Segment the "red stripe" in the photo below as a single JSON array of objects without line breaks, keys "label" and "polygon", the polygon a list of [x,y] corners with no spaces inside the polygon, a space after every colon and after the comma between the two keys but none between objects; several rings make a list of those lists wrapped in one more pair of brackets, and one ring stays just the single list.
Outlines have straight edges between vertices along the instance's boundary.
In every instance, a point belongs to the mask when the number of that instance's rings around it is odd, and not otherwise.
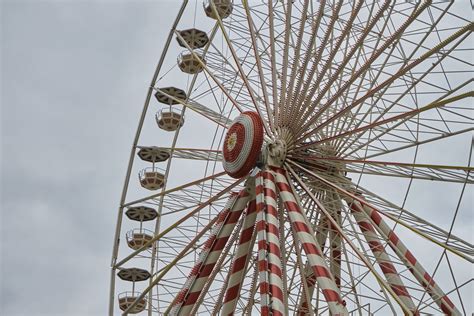
[{"label": "red stripe", "polygon": [[372,210],[370,216],[374,222],[378,225],[382,222],[382,218],[381,217],[378,213],[377,210],[373,209]]},{"label": "red stripe", "polygon": [[247,254],[235,259],[235,260],[232,267],[231,274],[233,274],[237,272],[242,270],[244,267],[246,262],[247,256]]},{"label": "red stripe", "polygon": [[448,304],[448,306],[452,308],[453,309],[454,309],[454,305],[448,297],[449,296],[444,295],[446,296],[443,296],[442,300],[446,303]]},{"label": "red stripe", "polygon": [[239,210],[236,210],[231,212],[227,218],[225,224],[235,224],[238,220],[243,211],[243,209]]},{"label": "red stripe", "polygon": [[260,293],[264,294],[268,294],[269,292],[268,283],[264,282],[260,282],[259,286],[260,290]]},{"label": "red stripe", "polygon": [[256,208],[257,206],[257,211],[260,211],[265,209],[266,208],[266,204],[262,201],[262,202],[257,203]]},{"label": "red stripe", "polygon": [[256,229],[258,232],[266,229],[265,221],[263,220],[259,221],[256,224]]},{"label": "red stripe", "polygon": [[226,303],[235,299],[238,295],[240,291],[240,288],[241,284],[239,283],[229,288],[228,287],[224,301],[224,303]]},{"label": "red stripe", "polygon": [[251,201],[250,201],[247,208],[247,212],[246,214],[247,216],[255,212],[256,210],[256,203],[255,199]]},{"label": "red stripe", "polygon": [[305,232],[309,234],[310,234],[310,231],[308,227],[305,223],[296,221],[294,222],[293,223],[294,229],[298,232]]},{"label": "red stripe", "polygon": [[210,275],[215,265],[215,263],[212,263],[204,265],[199,274],[196,278],[196,279],[206,277]]},{"label": "red stripe", "polygon": [[275,179],[272,173],[267,171],[263,171],[262,173],[262,177],[265,179],[272,180],[270,181],[275,182]]},{"label": "red stripe", "polygon": [[395,245],[397,245],[399,241],[399,239],[397,235],[392,231],[391,230],[388,236],[390,241]]},{"label": "red stripe", "polygon": [[406,253],[405,252],[405,257],[413,266],[415,265],[417,261],[415,257],[413,255],[408,249]]},{"label": "red stripe", "polygon": [[277,197],[277,196],[274,190],[270,188],[266,188],[266,186],[263,191],[265,196],[268,196],[274,198],[272,199],[276,199]]},{"label": "red stripe", "polygon": [[321,254],[317,248],[313,243],[304,243],[302,244],[304,249],[308,256],[310,254],[314,254],[320,256],[321,256]]},{"label": "red stripe", "polygon": [[357,212],[362,212],[361,208],[354,202],[353,202],[350,207],[352,211]]},{"label": "red stripe", "polygon": [[[229,238],[229,236],[225,236],[227,237],[224,237],[217,239],[213,246],[211,251],[210,252],[210,253],[215,251],[219,251],[223,249],[227,242]],[[207,256],[206,259],[207,261]]]},{"label": "red stripe", "polygon": [[267,290],[263,293],[265,294],[269,294],[273,297],[275,297],[281,301],[283,302],[283,293],[280,287],[277,286],[273,284],[269,284],[268,282],[264,282],[260,283],[260,286],[265,288]]},{"label": "red stripe", "polygon": [[268,265],[268,269],[271,273],[276,275],[280,277],[281,279],[282,277],[282,270],[277,265],[270,263]]},{"label": "red stripe", "polygon": [[431,276],[426,272],[425,271],[424,278],[427,281],[425,282],[431,286],[434,286],[435,284],[435,282]]},{"label": "red stripe", "polygon": [[245,229],[241,232],[241,236],[239,242],[239,244],[244,244],[248,242],[252,237],[254,228],[255,227],[251,226]]},{"label": "red stripe", "polygon": [[373,225],[368,222],[364,221],[357,222],[361,228],[362,232],[375,232]]},{"label": "red stripe", "polygon": [[408,292],[407,290],[404,286],[400,285],[391,284],[391,287],[394,292],[399,296],[401,296],[410,297]]},{"label": "red stripe", "polygon": [[269,252],[279,257],[280,258],[281,258],[281,254],[280,251],[279,246],[274,244],[275,243],[269,242],[268,243],[268,248]]},{"label": "red stripe", "polygon": [[327,302],[340,302],[340,299],[338,293],[332,290],[328,289],[322,289],[323,294],[325,297]]},{"label": "red stripe", "polygon": [[287,201],[284,203],[286,207],[289,212],[296,212],[301,213],[298,206],[295,202],[291,201]]},{"label": "red stripe", "polygon": [[441,303],[441,310],[447,315],[452,315],[451,308],[450,310],[449,306],[444,303]]},{"label": "red stripe", "polygon": [[384,251],[384,247],[383,246],[379,241],[374,240],[372,241],[368,241],[368,243],[370,247],[373,252],[382,252]]},{"label": "red stripe", "polygon": [[277,236],[278,239],[279,235],[279,229],[273,224],[267,222],[267,232],[271,233],[276,236]]},{"label": "red stripe", "polygon": [[195,303],[199,297],[201,291],[197,292],[195,292],[189,293],[189,294],[186,298],[185,302],[182,304],[185,306],[190,305]]},{"label": "red stripe", "polygon": [[388,262],[380,262],[379,264],[384,274],[397,274],[396,268],[395,267],[392,263]]},{"label": "red stripe", "polygon": [[331,279],[331,274],[328,269],[327,269],[323,266],[319,266],[317,265],[312,267],[313,272],[316,276],[317,277],[325,277]]},{"label": "red stripe", "polygon": [[283,294],[282,290],[279,286],[272,284],[270,284],[270,288],[272,295],[272,296],[277,298],[281,301],[283,302]]},{"label": "red stripe", "polygon": [[258,243],[259,252],[261,250],[266,250],[267,248],[267,244],[265,240],[259,240]]},{"label": "red stripe", "polygon": [[277,218],[278,216],[278,212],[275,207],[274,207],[270,204],[266,204],[267,206],[267,210],[266,208],[267,213],[268,213],[272,215]]},{"label": "red stripe", "polygon": [[280,191],[291,192],[292,192],[292,190],[290,186],[283,182],[277,182],[276,184]]}]

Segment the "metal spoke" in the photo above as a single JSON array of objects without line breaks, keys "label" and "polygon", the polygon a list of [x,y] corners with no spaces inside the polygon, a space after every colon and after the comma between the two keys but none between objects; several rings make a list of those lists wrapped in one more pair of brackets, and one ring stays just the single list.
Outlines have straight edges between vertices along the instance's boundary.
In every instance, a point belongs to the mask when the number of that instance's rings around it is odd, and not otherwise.
[{"label": "metal spoke", "polygon": [[303,165],[311,166],[313,168],[323,169],[331,166],[331,161],[334,164],[342,164],[341,170],[345,172],[352,173],[405,178],[448,182],[465,183],[474,184],[473,167],[457,166],[442,165],[407,163],[382,161],[333,158],[326,158],[311,156],[295,155],[294,159]]}]

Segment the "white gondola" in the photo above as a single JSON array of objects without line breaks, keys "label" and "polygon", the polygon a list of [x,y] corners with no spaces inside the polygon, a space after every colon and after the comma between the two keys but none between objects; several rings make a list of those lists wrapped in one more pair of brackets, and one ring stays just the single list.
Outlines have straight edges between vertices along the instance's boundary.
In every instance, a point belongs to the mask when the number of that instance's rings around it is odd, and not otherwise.
[{"label": "white gondola", "polygon": [[140,183],[142,187],[147,189],[150,190],[156,190],[161,188],[164,184],[164,174],[159,171],[159,169],[153,167],[151,168],[146,168],[141,171],[140,170],[139,177]]},{"label": "white gondola", "polygon": [[[122,311],[126,310],[131,306],[141,293],[137,292],[131,292],[127,291],[129,292],[124,292],[119,294],[118,296],[119,306]],[[145,310],[146,304],[146,300],[147,299],[143,298],[128,312],[131,314],[136,314],[141,312]]]},{"label": "white gondola", "polygon": [[168,109],[164,109],[156,113],[156,121],[159,127],[160,128],[167,131],[175,131],[179,128],[183,126],[184,122],[184,115],[181,114],[176,111],[173,111],[170,107],[169,111]]},{"label": "white gondola", "polygon": [[195,53],[190,53],[186,51],[186,52],[181,53],[178,57],[177,61],[178,65],[181,70],[182,71],[188,74],[196,74],[202,71],[203,67],[199,60],[199,59],[205,64],[206,62],[203,57],[199,54]]},{"label": "white gondola", "polygon": [[146,229],[140,228],[139,228],[128,231],[126,234],[127,245],[132,249],[135,250],[139,249],[143,246],[148,242],[151,241],[154,235],[152,231]]}]

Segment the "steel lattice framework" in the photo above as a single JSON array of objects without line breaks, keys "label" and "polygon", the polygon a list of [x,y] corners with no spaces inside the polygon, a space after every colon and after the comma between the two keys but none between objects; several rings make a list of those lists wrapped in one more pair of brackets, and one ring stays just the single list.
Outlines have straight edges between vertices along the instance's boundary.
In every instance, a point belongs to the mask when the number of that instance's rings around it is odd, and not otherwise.
[{"label": "steel lattice framework", "polygon": [[[474,247],[471,242],[473,169],[471,165],[474,108],[472,10],[467,1],[311,1],[211,0],[201,5],[184,0],[170,31],[149,88],[132,148],[119,209],[113,248],[109,312],[140,313],[151,315],[230,314],[298,315],[439,314],[459,315],[472,313]],[[224,138],[235,117],[248,110],[259,114],[265,132],[262,159],[249,175],[235,180],[222,170]],[[270,148],[281,145],[283,149],[273,155]]]}]

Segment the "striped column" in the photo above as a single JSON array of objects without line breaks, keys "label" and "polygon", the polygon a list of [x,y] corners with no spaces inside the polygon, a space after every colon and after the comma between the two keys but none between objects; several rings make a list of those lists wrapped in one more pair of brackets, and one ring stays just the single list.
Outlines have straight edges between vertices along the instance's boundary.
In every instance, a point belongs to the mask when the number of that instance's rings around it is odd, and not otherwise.
[{"label": "striped column", "polygon": [[204,245],[201,253],[187,280],[182,289],[173,303],[170,311],[170,315],[189,315],[217,261],[236,224],[250,198],[249,193],[244,189],[230,198],[226,205],[225,209],[218,215],[219,217],[214,226],[208,239]]},{"label": "striped column", "polygon": [[283,275],[281,257],[279,237],[279,226],[277,206],[277,197],[275,187],[274,178],[271,172],[264,170],[258,173],[256,187],[257,213],[257,221],[256,225],[258,242],[258,258],[259,280],[259,286],[261,297],[261,315],[265,315],[282,316],[287,314],[284,299],[282,275]]},{"label": "striped column", "polygon": [[415,305],[396,269],[386,252],[384,247],[380,241],[375,229],[366,215],[357,203],[352,203],[350,206],[351,211],[367,242],[371,250],[375,257],[377,262],[385,276],[387,282],[406,307],[415,315],[419,315]]},{"label": "striped column", "polygon": [[320,248],[317,243],[315,237],[314,232],[305,215],[301,209],[286,178],[286,172],[280,168],[272,168],[275,172],[276,184],[279,190],[280,196],[288,212],[291,223],[296,233],[295,237],[301,243],[313,272],[316,277],[316,281],[321,289],[329,308],[331,315],[349,315],[345,306],[345,302],[341,298],[339,289],[336,284],[333,276],[327,266]]},{"label": "striped column", "polygon": [[231,268],[228,285],[226,291],[223,306],[222,304],[221,315],[233,315],[237,304],[246,270],[251,256],[254,243],[254,233],[256,218],[256,201],[252,200],[248,205],[238,243],[234,256]]},{"label": "striped column", "polygon": [[427,291],[432,298],[443,312],[447,315],[461,315],[461,314],[450,300],[439,287],[414,256],[401,241],[395,233],[383,220],[377,210],[366,205],[362,206],[359,201],[354,201],[352,204],[365,213],[372,221],[379,232],[388,242],[391,247],[400,259],[405,262],[410,271],[413,275]]},{"label": "striped column", "polygon": [[269,289],[264,286],[269,284],[268,268],[266,249],[265,245],[266,235],[266,231],[259,223],[265,223],[264,204],[265,199],[263,191],[263,185],[264,181],[261,173],[259,173],[256,178],[256,190],[257,212],[257,224],[256,229],[258,241],[258,260],[257,265],[259,273],[259,284],[261,307],[261,315],[269,315],[270,304],[269,293]]},{"label": "striped column", "polygon": [[[320,248],[322,254],[324,251],[324,247],[328,234],[327,218],[322,214],[321,217],[316,234],[316,241]],[[307,261],[305,268],[305,279],[307,283],[309,296],[312,297],[315,289],[316,278],[311,267]],[[300,303],[298,307],[297,315],[303,316],[308,314],[308,310],[310,306],[306,300],[306,295],[300,295]]]}]

